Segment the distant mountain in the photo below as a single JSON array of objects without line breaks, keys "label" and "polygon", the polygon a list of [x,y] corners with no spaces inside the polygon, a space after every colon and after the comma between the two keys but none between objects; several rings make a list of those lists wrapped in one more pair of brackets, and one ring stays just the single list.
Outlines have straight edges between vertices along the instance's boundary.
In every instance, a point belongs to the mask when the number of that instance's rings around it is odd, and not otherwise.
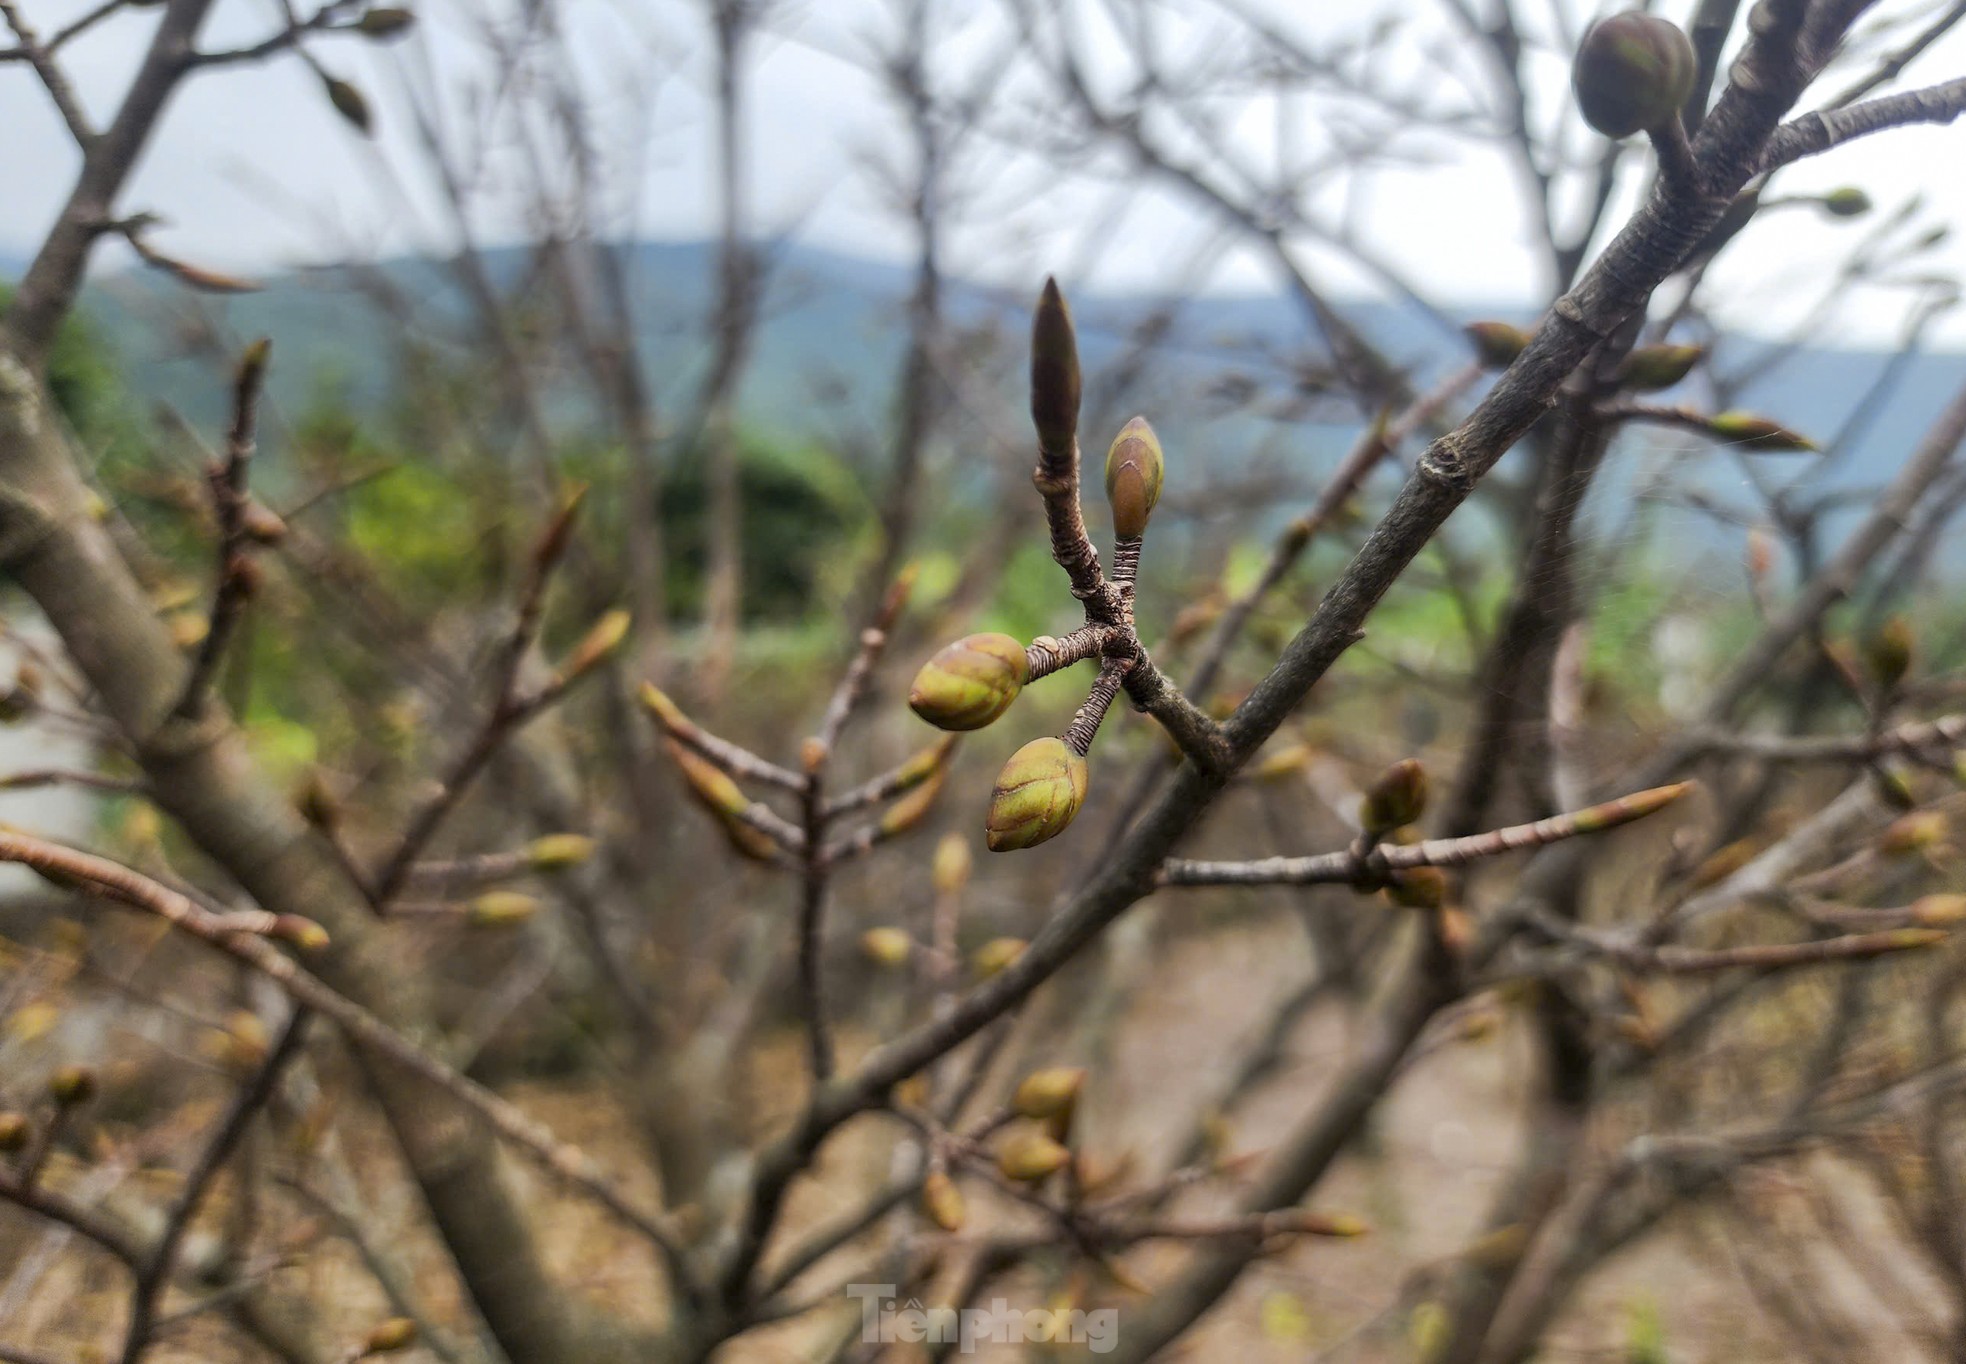
[{"label": "distant mountain", "polygon": [[[1329,424],[1297,419],[1296,408],[1315,412],[1323,351],[1294,300],[1279,296],[1202,296],[1185,301],[1128,402],[1146,408],[1166,438],[1211,479],[1278,473],[1311,484],[1356,434],[1358,414],[1325,402]],[[87,307],[123,353],[137,394],[171,401],[195,421],[217,426],[225,389],[207,353],[186,345],[187,329],[217,327],[237,338],[265,334],[275,341],[274,395],[293,410],[330,382],[357,409],[377,410],[393,398],[398,370],[391,323],[360,291],[362,275],[336,267],[268,278],[262,292],[190,304],[181,290],[152,273],[116,274],[90,288]],[[765,320],[740,398],[746,422],[806,439],[856,427],[879,432],[900,359],[910,276],[906,269],[801,245],[775,249],[764,304]],[[707,363],[704,322],[713,300],[715,255],[711,244],[649,242],[629,252],[630,304],[650,387],[665,416],[678,416]],[[1778,481],[1807,468],[1819,488],[1862,489],[1887,480],[1966,374],[1966,355],[1921,353],[1902,362],[1867,428],[1826,464],[1760,455],[1759,468]],[[1880,352],[1823,348],[1795,351],[1730,399],[1827,440],[1892,360]],[[948,285],[948,314],[974,356],[981,398],[1002,402],[1006,428],[1022,430],[1023,399],[1016,380],[1031,291],[1006,292],[956,280]],[[1465,357],[1456,322],[1404,305],[1354,300],[1341,305],[1346,316],[1385,354],[1422,384]],[[1694,457],[1705,492],[1752,507],[1747,477],[1730,457],[1683,435],[1661,435],[1615,467],[1599,498],[1601,518],[1627,516],[1629,496],[1662,464]],[[445,261],[415,258],[384,262],[361,273],[413,303],[420,326],[469,338],[470,312]],[[1089,372],[1097,372],[1165,300],[1094,292],[1074,299]],[[1737,373],[1770,357],[1768,343],[1726,337],[1717,347],[1717,370]],[[488,253],[487,268],[501,285],[517,285],[528,255],[513,249]],[[1529,321],[1518,307],[1485,313]],[[1102,397],[1096,384],[1087,397],[1090,412]]]}]

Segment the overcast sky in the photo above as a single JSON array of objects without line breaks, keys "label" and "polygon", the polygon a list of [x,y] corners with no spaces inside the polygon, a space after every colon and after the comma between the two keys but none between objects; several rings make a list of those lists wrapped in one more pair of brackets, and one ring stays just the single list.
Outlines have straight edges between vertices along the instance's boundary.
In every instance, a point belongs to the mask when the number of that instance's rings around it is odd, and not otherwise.
[{"label": "overcast sky", "polygon": [[[419,160],[402,94],[403,69],[429,62],[462,128],[474,67],[471,0],[426,0],[417,37],[386,49],[342,38],[312,46],[324,66],[361,84],[377,107],[378,137],[366,141],[335,117],[310,70],[294,55],[199,76],[178,98],[121,208],[154,211],[169,221],[156,244],[203,267],[256,272],[302,262],[448,246],[453,240]],[[912,241],[865,171],[869,156],[894,148],[894,114],[858,60],[888,9],[878,0],[786,0],[757,52],[748,182],[760,225],[863,257],[905,261]],[[706,97],[710,47],[697,7],[679,0],[575,0],[586,77],[611,118],[616,153],[631,157],[641,193],[621,221],[654,238],[700,237],[714,229]],[[1188,204],[1165,194],[1123,195],[1103,181],[1048,188],[984,157],[975,226],[958,237],[956,271],[1010,283],[1062,268],[1104,287],[1164,288],[1215,227]],[[1424,290],[1450,302],[1534,297],[1538,269],[1506,162],[1457,142],[1418,140],[1430,164],[1375,174],[1361,203],[1371,242]],[[1797,170],[1781,183],[1786,194],[1859,183],[1886,207],[1922,194],[1921,226],[1952,225],[1951,239],[1918,259],[1919,273],[1966,272],[1966,126],[1897,132]],[[30,253],[67,192],[77,159],[31,71],[0,63],[0,254]],[[1830,222],[1812,211],[1775,214],[1725,266],[1734,323],[1768,329],[1794,317],[1864,226]],[[143,45],[152,10],[108,22],[63,54],[85,103],[104,120]],[[1391,16],[1443,33],[1435,0],[1357,4],[1276,4],[1315,41]],[[1904,316],[1904,290],[1866,289],[1837,320],[1838,341],[1888,344]],[[278,27],[274,0],[220,0],[205,46],[246,43]],[[990,24],[961,18],[982,6],[951,0],[950,70],[968,76],[995,59]],[[1909,79],[1926,83],[1966,73],[1966,33],[1953,32],[1910,68]],[[1233,253],[1200,281],[1208,289],[1273,289],[1258,256]],[[26,17],[45,34],[59,29],[94,0],[19,0]],[[1240,131],[1256,161],[1276,154],[1278,138],[1317,137],[1267,117]],[[1535,63],[1537,114],[1562,115],[1562,64],[1552,55]],[[490,237],[524,235],[523,214],[489,212]],[[1952,319],[1945,340],[1966,345],[1966,319]],[[1346,265],[1321,258],[1326,278],[1345,283]],[[1691,0],[1666,0],[1662,11],[1683,18]],[[1205,0],[1170,0],[1169,12],[1205,6]],[[1925,4],[1905,0],[1882,14],[1917,12]]]}]

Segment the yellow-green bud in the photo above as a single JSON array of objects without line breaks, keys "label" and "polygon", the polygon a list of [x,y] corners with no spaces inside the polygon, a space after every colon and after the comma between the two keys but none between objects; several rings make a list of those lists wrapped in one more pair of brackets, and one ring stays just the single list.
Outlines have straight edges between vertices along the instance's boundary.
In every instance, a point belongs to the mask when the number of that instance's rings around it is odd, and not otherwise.
[{"label": "yellow-green bud", "polygon": [[992,852],[1034,847],[1062,833],[1078,813],[1087,792],[1089,773],[1085,758],[1070,749],[1062,739],[1048,736],[1029,741],[1012,756],[999,773],[986,823],[986,843]]},{"label": "yellow-green bud", "polygon": [[1027,946],[1025,940],[1013,937],[999,937],[986,942],[971,955],[971,964],[977,976],[986,979],[999,973],[1011,965],[1023,954]]},{"label": "yellow-green bud", "polygon": [[931,810],[939,795],[946,778],[946,769],[936,769],[927,779],[906,792],[884,812],[878,822],[879,832],[888,837],[897,836],[917,826]]},{"label": "yellow-green bud", "polygon": [[960,1230],[964,1222],[966,1210],[963,1196],[954,1181],[945,1171],[938,1169],[930,1172],[924,1179],[922,1191],[923,1207],[930,1220],[942,1230],[953,1233]]},{"label": "yellow-green bud", "polygon": [[673,739],[668,739],[667,744],[671,756],[697,800],[711,811],[725,817],[739,817],[748,807],[750,802],[734,780],[723,770]]},{"label": "yellow-green bud", "polygon": [[1917,925],[1932,928],[1948,928],[1966,922],[1966,894],[1952,893],[1939,893],[1924,896],[1913,902],[1910,908],[1911,917]]},{"label": "yellow-green bud", "polygon": [[1714,416],[1708,420],[1709,429],[1718,438],[1755,450],[1769,452],[1805,452],[1817,450],[1815,443],[1806,437],[1770,419],[1742,411],[1727,411]]},{"label": "yellow-green bud", "polygon": [[941,894],[953,894],[961,891],[971,876],[973,859],[968,840],[964,835],[951,830],[938,842],[931,864],[931,878],[934,889]]},{"label": "yellow-green bud", "polygon": [[1915,652],[1915,638],[1910,624],[1901,616],[1893,616],[1865,644],[1865,659],[1874,678],[1882,689],[1888,692],[1895,688],[1910,670]]},{"label": "yellow-green bud", "polygon": [[385,1320],[370,1331],[364,1340],[364,1354],[376,1354],[398,1352],[409,1348],[416,1343],[418,1333],[416,1323],[408,1317],[394,1317]]},{"label": "yellow-green bud", "polygon": [[309,773],[296,798],[296,804],[304,819],[315,828],[331,832],[339,826],[341,818],[341,807],[322,774],[317,769]]},{"label": "yellow-green bud", "polygon": [[329,946],[330,936],[322,925],[301,915],[283,914],[277,916],[268,936],[288,943],[304,952],[315,952]]},{"label": "yellow-green bud", "polygon": [[571,833],[543,835],[531,841],[525,851],[528,868],[536,872],[550,872],[564,870],[580,865],[589,860],[596,848],[595,840],[587,836]]},{"label": "yellow-green bud", "polygon": [[1361,809],[1361,821],[1368,835],[1376,839],[1401,826],[1417,822],[1425,811],[1428,792],[1428,784],[1425,770],[1417,760],[1409,758],[1396,763],[1386,769],[1365,795]]},{"label": "yellow-green bud", "polygon": [[1164,469],[1163,451],[1157,436],[1145,418],[1136,416],[1124,425],[1109,450],[1105,467],[1105,487],[1112,510],[1115,535],[1122,538],[1136,538],[1143,535],[1162,488]]},{"label": "yellow-green bud", "polygon": [[31,1125],[25,1115],[15,1112],[5,1111],[0,1113],[0,1153],[14,1153],[24,1148],[31,1133]]},{"label": "yellow-green bud", "polygon": [[644,682],[639,693],[641,701],[666,731],[674,731],[682,728],[688,724],[687,719],[669,696],[652,683]]},{"label": "yellow-green bud", "polygon": [[1876,846],[1879,852],[1888,855],[1905,855],[1932,847],[1944,840],[1948,830],[1948,823],[1944,814],[1935,810],[1909,812],[1899,817],[1878,836]]},{"label": "yellow-green bud", "polygon": [[1901,810],[1912,810],[1917,804],[1917,797],[1904,773],[1895,766],[1881,764],[1870,767],[1871,784],[1881,800],[1893,808]]},{"label": "yellow-green bud", "polygon": [[1406,908],[1424,910],[1436,910],[1446,903],[1447,877],[1441,869],[1430,866],[1421,866],[1395,873],[1387,888],[1388,894],[1395,903]]},{"label": "yellow-green bud", "polygon": [[255,500],[248,500],[241,514],[241,528],[246,537],[258,544],[270,546],[280,543],[288,535],[288,528],[284,519],[262,503]]},{"label": "yellow-green bud", "polygon": [[1002,633],[981,633],[965,637],[943,648],[921,667],[911,686],[908,703],[918,716],[941,729],[961,731],[979,729],[992,723],[1008,709],[1030,676],[1025,647]]},{"label": "yellow-green bud", "polygon": [[525,922],[539,910],[539,900],[521,892],[496,890],[486,892],[476,897],[469,903],[467,917],[469,924],[478,927],[510,927]]},{"label": "yellow-green bud", "polygon": [[1071,1161],[1070,1149],[1038,1129],[1025,1129],[1012,1133],[998,1149],[998,1165],[1001,1172],[1010,1179],[1025,1182],[1038,1182],[1057,1172]]},{"label": "yellow-green bud", "polygon": [[1661,344],[1635,347],[1628,355],[1620,376],[1625,387],[1637,391],[1656,391],[1670,388],[1682,381],[1707,354],[1707,347],[1688,344]]},{"label": "yellow-green bud", "polygon": [[1521,328],[1501,321],[1478,321],[1467,325],[1463,329],[1473,346],[1479,363],[1484,369],[1499,370],[1508,368],[1528,345],[1532,337]]},{"label": "yellow-green bud", "polygon": [[356,86],[342,79],[324,75],[322,79],[327,97],[338,114],[349,124],[365,135],[371,135],[373,123],[370,107],[366,98]]},{"label": "yellow-green bud", "polygon": [[898,927],[882,926],[867,930],[860,938],[860,946],[864,955],[875,964],[887,968],[897,968],[906,964],[912,952],[912,941],[907,933]]},{"label": "yellow-green bud", "polygon": [[414,25],[415,17],[411,10],[395,7],[379,7],[365,12],[358,21],[356,26],[359,32],[375,40],[403,35]]},{"label": "yellow-green bud", "polygon": [[1637,12],[1626,12],[1594,23],[1580,41],[1573,67],[1572,87],[1581,113],[1590,127],[1610,138],[1620,138],[1660,129],[1670,124],[1690,95],[1697,70],[1697,57],[1686,34],[1668,20]]},{"label": "yellow-green bud", "polygon": [[1034,312],[1030,371],[1031,411],[1041,450],[1061,457],[1070,451],[1075,437],[1081,397],[1081,377],[1074,329],[1069,310],[1054,279],[1048,277]]},{"label": "yellow-green bud", "polygon": [[631,614],[623,608],[607,611],[600,617],[570,652],[560,670],[563,678],[569,682],[584,675],[602,663],[616,651],[626,637],[631,623]]},{"label": "yellow-green bud", "polygon": [[1825,212],[1837,218],[1855,218],[1868,213],[1872,207],[1872,201],[1866,192],[1859,188],[1846,186],[1835,189],[1822,196],[1821,204]]},{"label": "yellow-green bud", "polygon": [[1027,1075],[1014,1091],[1011,1108],[1021,1116],[1044,1123],[1049,1136],[1062,1141],[1069,1132],[1077,1101],[1087,1073],[1080,1067],[1049,1067]]},{"label": "yellow-green bud", "polygon": [[97,1080],[93,1069],[82,1065],[67,1065],[56,1070],[49,1078],[46,1091],[56,1103],[65,1106],[85,1103],[94,1096],[97,1090]]}]

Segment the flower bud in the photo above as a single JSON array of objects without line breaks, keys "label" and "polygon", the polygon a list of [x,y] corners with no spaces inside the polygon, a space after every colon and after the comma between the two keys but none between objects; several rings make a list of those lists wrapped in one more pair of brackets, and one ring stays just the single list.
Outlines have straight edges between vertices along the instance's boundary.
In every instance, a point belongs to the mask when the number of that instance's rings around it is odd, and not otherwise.
[{"label": "flower bud", "polygon": [[937,845],[931,864],[931,878],[934,889],[941,894],[956,894],[964,888],[972,874],[973,860],[968,840],[964,835],[952,831],[944,835]]},{"label": "flower bud", "polygon": [[1071,315],[1054,279],[1048,277],[1034,313],[1030,370],[1031,412],[1042,452],[1063,457],[1073,448],[1081,399],[1081,376]]},{"label": "flower bud", "polygon": [[320,771],[311,770],[296,797],[297,808],[308,824],[323,831],[332,832],[339,826],[342,814],[341,806]]},{"label": "flower bud", "polygon": [[97,1093],[97,1080],[93,1069],[82,1065],[67,1065],[56,1070],[48,1079],[47,1093],[59,1105],[66,1106],[84,1104]]},{"label": "flower bud", "polygon": [[1497,321],[1479,321],[1466,325],[1463,330],[1473,345],[1477,360],[1484,369],[1501,370],[1508,368],[1528,345],[1531,337],[1526,331],[1511,324]]},{"label": "flower bud", "polygon": [[365,1338],[363,1349],[365,1354],[376,1354],[398,1352],[409,1348],[416,1343],[418,1333],[416,1323],[408,1317],[392,1317],[375,1326]]},{"label": "flower bud", "polygon": [[1910,916],[1917,925],[1930,928],[1951,928],[1966,922],[1966,894],[1954,893],[1939,893],[1922,896],[1910,905]]},{"label": "flower bud", "polygon": [[1685,33],[1666,19],[1629,11],[1601,20],[1587,30],[1580,42],[1573,66],[1572,86],[1582,116],[1595,131],[1615,139],[1660,129],[1671,123],[1690,95],[1697,71],[1697,57]]},{"label": "flower bud", "polygon": [[1870,768],[1871,784],[1881,800],[1894,809],[1909,811],[1917,806],[1917,797],[1903,771],[1894,765],[1876,764]]},{"label": "flower bud", "polygon": [[365,12],[357,22],[356,27],[361,34],[372,39],[384,39],[404,35],[414,26],[415,18],[411,10],[394,7],[379,7]]},{"label": "flower bud", "polygon": [[1420,866],[1395,873],[1387,888],[1388,894],[1395,904],[1411,909],[1428,910],[1438,909],[1446,902],[1447,880],[1445,873],[1438,867]]},{"label": "flower bud", "polygon": [[1017,1131],[1005,1139],[998,1151],[998,1165],[1001,1172],[1012,1180],[1035,1183],[1049,1177],[1070,1162],[1071,1156],[1069,1149],[1046,1133],[1034,1128]]},{"label": "flower bud", "polygon": [[1883,855],[1907,855],[1933,847],[1943,841],[1949,827],[1945,815],[1937,810],[1913,811],[1902,815],[1880,833],[1876,841],[1876,850]]},{"label": "flower bud", "polygon": [[962,731],[978,729],[995,722],[1010,706],[1030,676],[1025,648],[1010,636],[999,633],[981,633],[965,637],[943,648],[921,667],[911,686],[908,703],[918,716],[941,729]]},{"label": "flower bud", "polygon": [[1426,808],[1428,785],[1425,770],[1417,760],[1409,758],[1396,763],[1386,769],[1365,795],[1361,809],[1361,821],[1368,836],[1376,839],[1396,828],[1417,822]]},{"label": "flower bud", "polygon": [[1707,354],[1707,347],[1687,344],[1661,344],[1635,347],[1630,353],[1621,369],[1620,378],[1625,387],[1634,391],[1647,392],[1668,389],[1682,381]]},{"label": "flower bud", "polygon": [[1030,1073],[1016,1088],[1011,1103],[1012,1109],[1021,1116],[1045,1123],[1049,1134],[1061,1141],[1067,1134],[1086,1075],[1085,1069],[1078,1067],[1050,1067]]},{"label": "flower bud", "polygon": [[1070,749],[1062,739],[1048,736],[1030,741],[1014,754],[999,773],[986,823],[986,843],[991,852],[1033,847],[1062,833],[1078,813],[1087,792],[1089,773],[1085,758]]},{"label": "flower bud", "polygon": [[30,1122],[23,1114],[9,1111],[0,1111],[0,1153],[14,1153],[24,1148],[32,1132]]},{"label": "flower bud", "polygon": [[966,1210],[963,1196],[954,1181],[944,1170],[931,1170],[924,1179],[922,1190],[922,1200],[925,1213],[938,1228],[951,1233],[959,1231],[964,1223]]},{"label": "flower bud", "polygon": [[299,915],[283,914],[276,916],[268,936],[288,943],[304,952],[316,952],[329,946],[330,938],[324,927],[316,922]]},{"label": "flower bud", "polygon": [[367,99],[356,86],[339,78],[324,75],[322,79],[327,97],[338,114],[354,128],[365,135],[371,135],[373,126],[372,114]]},{"label": "flower bud", "polygon": [[986,942],[971,955],[971,964],[977,976],[984,979],[994,976],[1011,965],[1023,954],[1027,946],[1025,940],[1013,937],[999,937]]},{"label": "flower bud", "polygon": [[602,663],[616,651],[626,637],[631,623],[631,613],[622,609],[614,609],[605,613],[596,621],[568,655],[560,670],[562,677],[570,682],[584,675]]},{"label": "flower bud", "polygon": [[287,525],[278,513],[260,501],[249,501],[240,513],[240,528],[254,544],[277,544],[287,538]]},{"label": "flower bud", "polygon": [[684,777],[694,797],[710,811],[724,817],[739,817],[748,807],[750,802],[735,781],[721,768],[670,738],[666,743],[671,757]]},{"label": "flower bud", "polygon": [[1105,486],[1112,511],[1115,536],[1122,538],[1137,538],[1143,535],[1161,490],[1165,470],[1162,447],[1150,424],[1142,417],[1135,416],[1124,425],[1109,450],[1105,468]]},{"label": "flower bud", "polygon": [[1809,452],[1819,448],[1810,439],[1770,419],[1742,411],[1726,411],[1708,419],[1708,428],[1716,437],[1752,450],[1768,452]]},{"label": "flower bud", "polygon": [[928,778],[905,793],[884,812],[878,822],[879,832],[885,836],[892,837],[904,833],[918,825],[932,809],[946,779],[946,769],[937,769]]},{"label": "flower bud", "polygon": [[588,861],[595,850],[595,840],[587,836],[570,833],[560,833],[541,836],[531,841],[525,849],[526,862],[529,869],[535,872],[553,872],[569,869]]},{"label": "flower bud", "polygon": [[1825,212],[1834,217],[1843,218],[1855,218],[1868,213],[1872,207],[1872,201],[1866,192],[1859,188],[1846,186],[1835,189],[1822,196],[1821,205]]},{"label": "flower bud", "polygon": [[890,969],[902,967],[907,963],[912,951],[912,942],[908,934],[898,927],[882,926],[867,930],[860,938],[860,946],[864,955],[876,965]]},{"label": "flower bud", "polygon": [[500,928],[516,926],[531,918],[539,909],[539,902],[535,897],[516,891],[493,890],[481,894],[470,901],[467,912],[467,922],[474,927]]},{"label": "flower bud", "polygon": [[1911,626],[1902,616],[1893,616],[1865,643],[1864,657],[1872,675],[1882,690],[1888,692],[1894,689],[1910,670],[1915,650],[1915,640]]}]

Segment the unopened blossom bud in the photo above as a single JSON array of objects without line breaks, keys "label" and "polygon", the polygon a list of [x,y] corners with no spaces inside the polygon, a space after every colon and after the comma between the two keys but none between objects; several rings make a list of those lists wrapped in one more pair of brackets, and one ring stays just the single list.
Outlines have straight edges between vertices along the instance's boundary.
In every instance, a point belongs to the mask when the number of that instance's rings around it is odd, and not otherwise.
[{"label": "unopened blossom bud", "polygon": [[631,622],[631,613],[622,609],[615,609],[605,613],[596,621],[568,655],[561,668],[561,676],[569,682],[588,673],[615,653],[627,635]]},{"label": "unopened blossom bud", "polygon": [[1620,378],[1625,388],[1643,392],[1656,391],[1670,388],[1682,381],[1707,354],[1707,347],[1688,344],[1660,344],[1635,347],[1630,353],[1620,371]]},{"label": "unopened blossom bud", "polygon": [[1499,370],[1508,368],[1528,345],[1531,338],[1522,328],[1501,321],[1478,321],[1467,325],[1463,329],[1473,345],[1477,360],[1484,369]]},{"label": "unopened blossom bud", "polygon": [[368,101],[359,89],[348,81],[336,77],[323,75],[322,79],[326,95],[336,111],[346,122],[365,135],[372,134],[373,120]]},{"label": "unopened blossom bud", "polygon": [[1934,810],[1908,812],[1894,821],[1876,838],[1877,851],[1886,855],[1907,855],[1933,847],[1943,841],[1948,831],[1948,823],[1944,813]]},{"label": "unopened blossom bud", "polygon": [[1821,205],[1825,212],[1837,218],[1854,218],[1868,213],[1872,207],[1872,200],[1866,192],[1859,188],[1846,186],[1832,190],[1822,196]]},{"label": "unopened blossom bud", "polygon": [[1105,468],[1105,487],[1112,510],[1115,535],[1121,538],[1137,538],[1143,535],[1162,488],[1164,463],[1162,447],[1150,424],[1142,417],[1135,416],[1124,425],[1109,450]]},{"label": "unopened blossom bud", "polygon": [[1668,20],[1637,12],[1626,12],[1594,23],[1580,41],[1573,67],[1572,85],[1581,115],[1592,128],[1607,137],[1620,138],[1661,129],[1670,124],[1690,95],[1697,70],[1697,57],[1686,34]]},{"label": "unopened blossom bud", "polygon": [[998,1167],[1007,1178],[1023,1182],[1038,1182],[1057,1172],[1070,1162],[1071,1154],[1068,1148],[1042,1131],[1033,1128],[1016,1131],[1005,1139],[998,1151]]},{"label": "unopened blossom bud", "polygon": [[955,1182],[944,1170],[933,1170],[923,1179],[922,1196],[924,1210],[931,1221],[942,1230],[953,1233],[960,1230],[964,1223],[966,1210],[963,1197]]},{"label": "unopened blossom bud", "polygon": [[1425,770],[1417,760],[1408,758],[1389,766],[1367,792],[1361,806],[1361,821],[1368,835],[1375,839],[1400,826],[1418,822],[1426,807],[1428,786]]},{"label": "unopened blossom bud", "polygon": [[1914,901],[1910,907],[1911,918],[1918,925],[1930,928],[1950,928],[1966,922],[1966,894],[1954,893],[1937,893],[1924,896]]},{"label": "unopened blossom bud", "polygon": [[1909,671],[1915,654],[1915,639],[1911,625],[1901,616],[1892,616],[1865,644],[1864,657],[1871,673],[1881,689],[1887,692],[1895,688]]},{"label": "unopened blossom bud", "polygon": [[1023,953],[1028,945],[1023,939],[1012,937],[999,937],[986,942],[971,955],[971,964],[978,978],[988,978],[999,973],[1017,960]]},{"label": "unopened blossom bud", "polygon": [[961,891],[972,874],[973,859],[968,840],[964,835],[952,831],[944,835],[937,845],[931,864],[931,878],[934,889],[940,894],[953,894]]},{"label": "unopened blossom bud", "polygon": [[1047,278],[1034,314],[1030,371],[1031,409],[1041,451],[1061,457],[1070,451],[1075,437],[1081,397],[1081,378],[1074,327],[1068,308],[1054,279]]},{"label": "unopened blossom bud", "polygon": [[0,1110],[0,1153],[16,1153],[25,1147],[32,1131],[30,1122],[22,1113]]},{"label": "unopened blossom bud", "polygon": [[377,1354],[397,1352],[407,1349],[416,1343],[418,1333],[416,1323],[408,1317],[392,1317],[375,1326],[365,1338],[363,1349],[365,1354]]},{"label": "unopened blossom bud", "polygon": [[908,703],[918,716],[941,729],[962,731],[983,728],[1003,715],[1030,677],[1025,647],[1005,633],[981,633],[965,637],[943,648],[920,668],[911,686]]},{"label": "unopened blossom bud", "polygon": [[531,918],[539,909],[539,901],[534,897],[520,892],[496,890],[483,893],[469,902],[466,919],[472,926],[498,928],[516,926]]},{"label": "unopened blossom bud", "polygon": [[1709,418],[1708,428],[1718,438],[1756,451],[1782,453],[1815,451],[1818,447],[1810,439],[1770,419],[1742,411],[1727,411]]},{"label": "unopened blossom bud", "polygon": [[82,1065],[66,1065],[53,1072],[47,1083],[47,1093],[57,1104],[65,1106],[83,1104],[97,1093],[97,1078],[92,1068]]},{"label": "unopened blossom bud", "polygon": [[1057,737],[1047,736],[1028,742],[1014,754],[999,773],[986,823],[986,843],[993,852],[1033,847],[1062,833],[1078,813],[1087,792],[1089,776],[1086,760]]},{"label": "unopened blossom bud", "polygon": [[528,868],[536,872],[551,872],[565,870],[582,864],[591,858],[597,844],[593,838],[573,833],[548,834],[534,839],[526,846],[525,855]]},{"label": "unopened blossom bud", "polygon": [[891,926],[880,926],[868,930],[860,937],[860,946],[863,954],[876,965],[887,968],[899,968],[907,963],[912,951],[912,941],[904,930]]},{"label": "unopened blossom bud", "polygon": [[1437,867],[1421,866],[1395,873],[1387,888],[1388,894],[1395,903],[1406,908],[1426,910],[1437,910],[1446,902],[1447,882],[1445,873]]},{"label": "unopened blossom bud", "polygon": [[1085,1068],[1060,1066],[1041,1069],[1025,1076],[1014,1092],[1010,1107],[1021,1116],[1036,1120],[1049,1120],[1067,1116],[1073,1111],[1087,1074]]},{"label": "unopened blossom bud", "polygon": [[357,22],[356,27],[361,34],[372,39],[383,39],[404,35],[414,25],[415,19],[411,10],[395,7],[379,7],[365,12]]}]

